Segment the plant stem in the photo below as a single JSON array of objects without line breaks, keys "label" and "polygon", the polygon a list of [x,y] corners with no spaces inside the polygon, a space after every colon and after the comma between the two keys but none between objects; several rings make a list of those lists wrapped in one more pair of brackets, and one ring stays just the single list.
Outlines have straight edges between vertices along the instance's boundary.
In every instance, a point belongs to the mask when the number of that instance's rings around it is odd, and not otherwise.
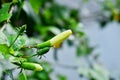
[{"label": "plant stem", "polygon": [[29,48],[37,48],[37,46],[35,45],[33,46],[24,46],[20,49]]},{"label": "plant stem", "polygon": [[12,43],[10,44],[9,48],[11,48],[19,36],[20,34],[19,32],[16,37]]},{"label": "plant stem", "polygon": [[26,25],[24,25],[21,27],[20,28],[16,37],[12,43],[10,44],[9,48],[11,48],[17,39],[21,34],[23,34],[26,29]]}]

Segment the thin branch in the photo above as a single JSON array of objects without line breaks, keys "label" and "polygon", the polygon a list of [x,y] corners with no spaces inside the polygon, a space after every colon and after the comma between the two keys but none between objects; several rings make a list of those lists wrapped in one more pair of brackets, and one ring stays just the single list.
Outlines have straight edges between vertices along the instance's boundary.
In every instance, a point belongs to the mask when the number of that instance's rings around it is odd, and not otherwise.
[{"label": "thin branch", "polygon": [[29,48],[37,48],[37,46],[35,45],[33,46],[24,46],[20,49]]}]

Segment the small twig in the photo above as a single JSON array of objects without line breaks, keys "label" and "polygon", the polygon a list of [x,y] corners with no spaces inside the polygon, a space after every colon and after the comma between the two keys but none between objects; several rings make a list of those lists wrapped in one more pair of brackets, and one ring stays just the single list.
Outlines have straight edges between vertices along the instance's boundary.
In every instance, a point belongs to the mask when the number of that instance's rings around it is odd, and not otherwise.
[{"label": "small twig", "polygon": [[35,45],[33,46],[24,46],[20,49],[29,48],[37,48],[37,46]]},{"label": "small twig", "polygon": [[11,48],[19,36],[19,33],[14,40],[10,45],[9,48]]},{"label": "small twig", "polygon": [[1,32],[5,30],[4,29],[6,28],[6,23],[5,23],[0,30]]},{"label": "small twig", "polygon": [[10,49],[12,45],[13,47],[13,45],[20,35],[23,34],[26,29],[26,25],[24,25],[21,27],[20,28],[18,32],[17,35],[14,40],[10,45],[9,47]]}]

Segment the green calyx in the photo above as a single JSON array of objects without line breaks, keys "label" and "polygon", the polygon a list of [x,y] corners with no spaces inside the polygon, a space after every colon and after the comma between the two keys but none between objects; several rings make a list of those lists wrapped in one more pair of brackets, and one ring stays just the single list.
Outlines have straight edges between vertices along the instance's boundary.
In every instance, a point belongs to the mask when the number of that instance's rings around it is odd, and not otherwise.
[{"label": "green calyx", "polygon": [[37,45],[37,48],[40,49],[47,47],[51,47],[51,44],[49,40],[47,41],[46,41]]}]

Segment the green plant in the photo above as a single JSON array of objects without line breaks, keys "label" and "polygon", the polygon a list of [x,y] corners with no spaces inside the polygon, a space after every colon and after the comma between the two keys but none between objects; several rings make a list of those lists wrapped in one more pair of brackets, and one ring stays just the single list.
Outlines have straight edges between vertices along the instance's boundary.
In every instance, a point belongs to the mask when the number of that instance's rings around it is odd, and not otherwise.
[{"label": "green plant", "polygon": [[[77,67],[73,65],[74,66],[63,65],[62,67],[72,68],[73,69],[78,70],[79,74],[91,80],[97,80],[102,78],[99,77],[103,77],[102,79],[106,79],[106,80],[110,78],[110,74],[105,71],[106,73],[100,72],[105,70],[102,66],[96,67],[97,64],[98,65],[97,59],[98,55],[92,56],[92,57],[96,63],[96,65],[92,63],[92,62],[93,61],[89,60],[89,56],[91,56],[93,51],[95,47],[91,47],[89,44],[87,36],[84,32],[82,23],[80,21],[78,17],[78,10],[74,9],[71,9],[65,6],[62,6],[58,4],[53,0],[28,0],[30,1],[24,0],[1,0],[0,3],[2,5],[0,11],[0,63],[0,76],[1,80],[6,80],[6,76],[9,76],[13,80],[51,80],[50,74],[52,73],[54,69],[51,65],[53,64],[48,61],[46,63],[42,58],[43,55],[47,54],[51,47],[55,48],[55,51],[53,55],[55,61],[59,60],[59,58],[56,47],[57,48],[61,48],[63,43],[66,39],[66,43],[70,46],[75,46],[76,48],[76,57],[77,59],[83,57],[89,65],[86,69],[86,65],[82,68],[83,65],[77,66]],[[68,80],[65,76],[58,73],[56,77],[60,80]],[[19,76],[16,77],[15,78],[13,72],[17,69],[15,68],[19,68],[20,71]],[[29,73],[28,70],[33,70]],[[98,75],[95,78],[94,75]],[[25,74],[28,73],[30,74]]]},{"label": "green plant", "polygon": [[[18,41],[19,36],[23,36],[22,35],[26,29],[26,25],[23,25],[23,26],[19,28],[19,29],[16,36],[14,34],[14,37],[11,43],[8,44],[10,44],[9,46],[6,44],[2,44],[0,45],[1,49],[0,52],[5,55],[2,57],[6,57],[7,60],[9,60],[12,56],[13,58],[10,62],[18,66],[20,67],[18,68],[30,70],[39,71],[43,70],[42,66],[40,64],[33,62],[27,61],[28,57],[29,59],[31,58],[38,55],[41,56],[47,52],[49,51],[50,47],[54,46],[53,47],[59,44],[60,45],[64,40],[70,36],[72,32],[71,31],[71,30],[66,31],[62,33],[60,33],[60,34],[45,42],[37,44],[38,45],[32,45],[32,47],[26,46],[24,41],[23,43],[24,40],[22,41]],[[27,48],[36,48],[38,51],[37,50],[36,54],[30,55],[19,55],[21,54],[20,50],[21,52],[21,49],[25,49]],[[24,77],[25,80],[27,80],[27,77],[26,79],[24,75],[19,77]],[[9,55],[7,58],[6,55]],[[10,39],[12,38],[7,38]],[[22,43],[24,44],[21,44]]]}]

